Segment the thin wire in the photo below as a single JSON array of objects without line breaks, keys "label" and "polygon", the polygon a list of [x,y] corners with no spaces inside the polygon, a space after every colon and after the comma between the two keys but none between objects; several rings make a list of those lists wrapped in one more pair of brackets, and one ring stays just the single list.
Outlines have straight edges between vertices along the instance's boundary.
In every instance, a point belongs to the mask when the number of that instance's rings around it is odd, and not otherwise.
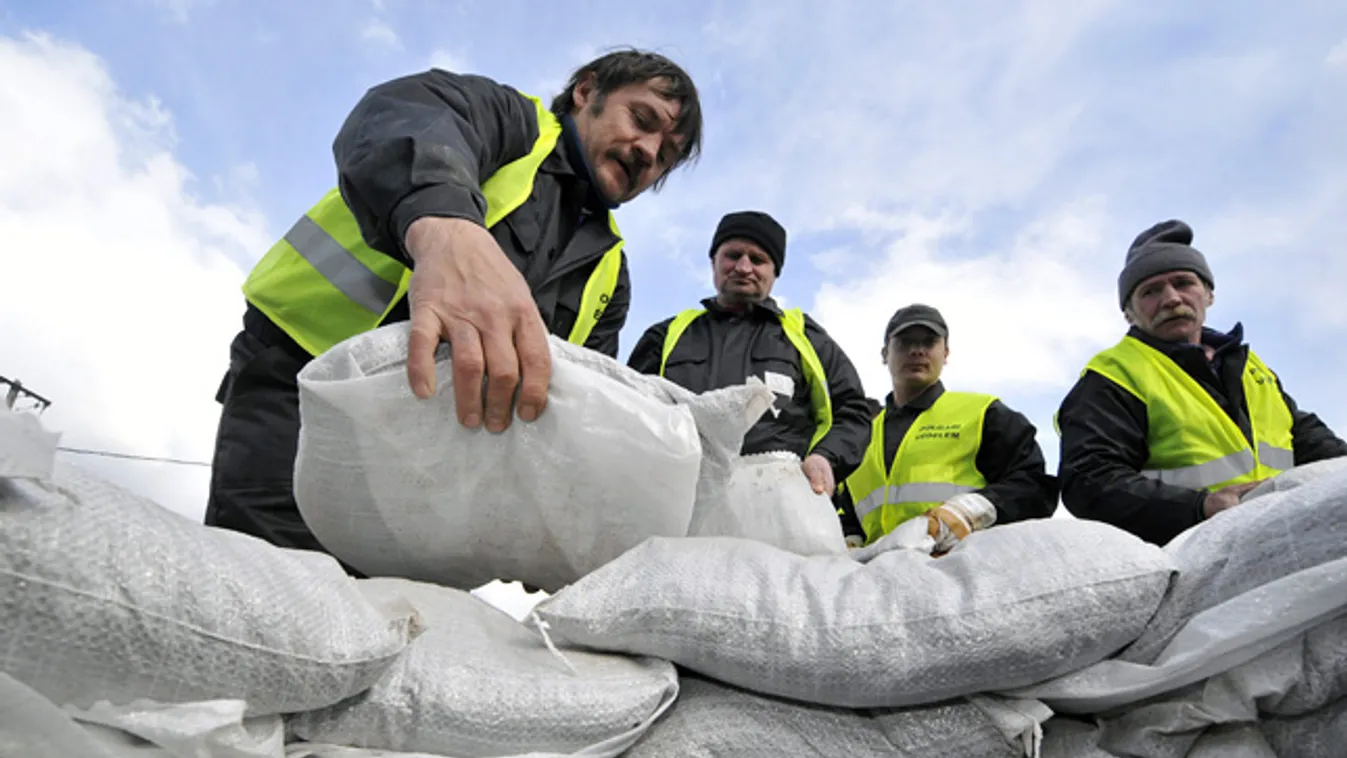
[{"label": "thin wire", "polygon": [[210,467],[212,463],[174,458],[147,456],[88,449],[57,446],[57,451],[75,454],[88,455],[143,461],[195,466]]}]

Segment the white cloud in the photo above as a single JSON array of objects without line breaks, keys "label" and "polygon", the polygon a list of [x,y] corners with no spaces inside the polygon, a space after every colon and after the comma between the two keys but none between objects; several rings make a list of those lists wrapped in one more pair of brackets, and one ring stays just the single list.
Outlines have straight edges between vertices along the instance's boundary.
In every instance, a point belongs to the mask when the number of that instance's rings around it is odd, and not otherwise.
[{"label": "white cloud", "polygon": [[871,397],[884,397],[890,380],[880,358],[884,326],[897,308],[917,301],[939,308],[949,325],[951,354],[944,376],[951,386],[972,391],[1033,393],[1059,387],[1063,377],[1073,376],[1087,357],[1125,329],[1107,282],[1082,263],[1080,251],[1102,247],[1103,202],[1094,200],[1066,206],[1030,226],[1004,245],[965,258],[951,256],[945,246],[971,231],[968,222],[949,218],[891,217],[881,221],[900,230],[900,235],[869,262],[852,267],[847,280],[822,285],[811,311],[851,357]]},{"label": "white cloud", "polygon": [[401,41],[395,30],[381,19],[369,19],[361,29],[361,38],[366,41],[378,46],[396,49],[401,49]]},{"label": "white cloud", "polygon": [[[42,36],[0,39],[0,110],[7,114],[0,122],[0,235],[8,251],[0,284],[0,373],[18,378],[55,403],[43,418],[49,426],[64,433],[64,445],[209,461],[219,409],[213,399],[243,307],[240,287],[244,274],[231,260],[231,255],[252,258],[271,243],[265,220],[248,206],[205,202],[192,195],[192,175],[175,157],[171,116],[153,100],[134,100],[119,92],[102,63],[83,49]],[[193,518],[202,517],[209,469],[85,458],[83,462],[131,488]]]}]

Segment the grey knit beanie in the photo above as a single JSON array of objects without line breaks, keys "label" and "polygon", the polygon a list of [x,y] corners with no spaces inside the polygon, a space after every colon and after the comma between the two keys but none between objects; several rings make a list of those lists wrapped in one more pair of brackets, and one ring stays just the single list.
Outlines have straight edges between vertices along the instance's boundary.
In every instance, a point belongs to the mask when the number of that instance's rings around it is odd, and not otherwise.
[{"label": "grey knit beanie", "polygon": [[1118,278],[1118,292],[1121,309],[1125,309],[1131,294],[1138,284],[1151,276],[1170,271],[1193,271],[1214,291],[1214,280],[1204,255],[1192,246],[1193,231],[1185,222],[1178,220],[1168,220],[1154,225],[1137,236],[1129,248],[1124,266]]}]

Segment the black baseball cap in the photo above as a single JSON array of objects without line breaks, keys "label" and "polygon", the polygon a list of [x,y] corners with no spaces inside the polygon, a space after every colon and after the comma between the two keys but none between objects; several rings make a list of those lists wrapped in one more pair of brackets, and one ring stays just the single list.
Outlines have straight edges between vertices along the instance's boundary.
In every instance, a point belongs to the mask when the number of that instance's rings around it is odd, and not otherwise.
[{"label": "black baseball cap", "polygon": [[943,338],[948,336],[948,326],[940,313],[936,308],[923,304],[912,304],[899,309],[894,314],[889,321],[885,333],[885,343],[898,332],[913,326],[923,326],[929,328],[939,336]]}]

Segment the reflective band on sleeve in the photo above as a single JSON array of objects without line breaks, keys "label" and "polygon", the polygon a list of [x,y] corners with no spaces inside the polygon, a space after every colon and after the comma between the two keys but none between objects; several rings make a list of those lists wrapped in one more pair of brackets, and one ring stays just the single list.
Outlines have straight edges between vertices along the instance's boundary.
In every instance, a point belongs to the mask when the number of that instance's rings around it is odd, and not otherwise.
[{"label": "reflective band on sleeve", "polygon": [[320,274],[352,301],[372,313],[383,315],[397,294],[398,285],[388,282],[371,271],[313,220],[306,215],[301,217],[285,235],[285,240]]},{"label": "reflective band on sleeve", "polygon": [[1294,454],[1292,450],[1276,447],[1264,442],[1259,443],[1259,454],[1260,464],[1282,471],[1288,470],[1294,467]]},{"label": "reflective band on sleeve", "polygon": [[877,489],[855,506],[856,514],[861,518],[885,504],[942,502],[955,495],[977,491],[976,487],[935,482],[937,483],[911,483],[895,486],[891,485]]},{"label": "reflective band on sleeve", "polygon": [[1252,451],[1246,449],[1199,465],[1163,470],[1144,470],[1140,473],[1147,478],[1156,479],[1166,484],[1197,490],[1204,489],[1235,478],[1254,470],[1255,463]]}]

